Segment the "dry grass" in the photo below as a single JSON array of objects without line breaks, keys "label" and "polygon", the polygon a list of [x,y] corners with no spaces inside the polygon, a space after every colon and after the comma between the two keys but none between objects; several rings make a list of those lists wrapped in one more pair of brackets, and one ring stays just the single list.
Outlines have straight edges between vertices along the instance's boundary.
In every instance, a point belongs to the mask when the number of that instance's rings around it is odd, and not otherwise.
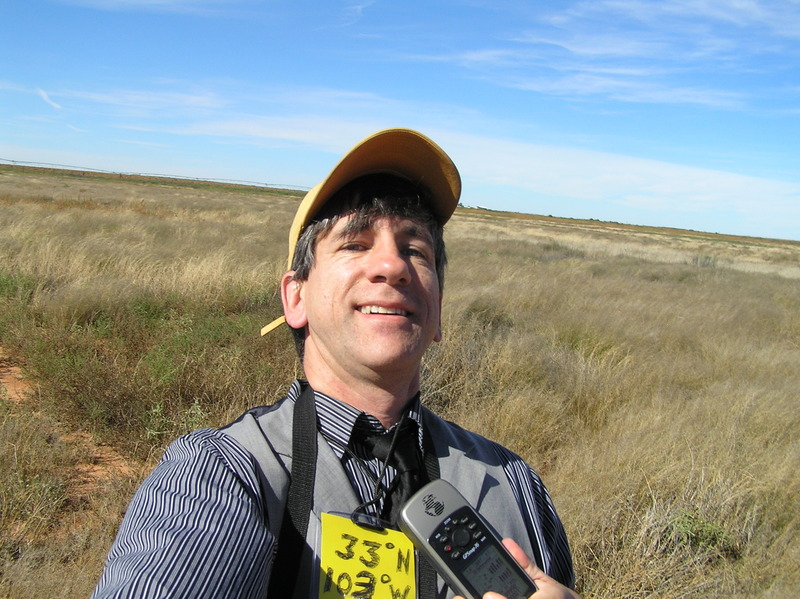
[{"label": "dry grass", "polygon": [[[452,367],[442,378],[453,392],[436,400],[459,422],[506,443],[535,463],[547,481],[570,535],[583,593],[591,597],[727,597],[795,595],[800,589],[797,565],[800,524],[800,484],[795,469],[800,460],[800,403],[800,293],[795,274],[799,262],[795,244],[782,244],[782,252],[796,256],[781,277],[739,267],[761,250],[739,251],[745,240],[717,240],[717,259],[698,262],[696,247],[685,248],[682,260],[652,235],[647,251],[618,253],[619,241],[628,233],[614,233],[609,247],[587,234],[578,245],[519,219],[508,223],[513,235],[498,231],[489,244],[487,230],[474,223],[457,229],[450,244],[454,257],[472,253],[472,261],[454,260],[448,284],[448,338],[431,356],[431,374],[444,364]],[[464,406],[485,406],[489,416]],[[776,248],[769,245],[762,259],[766,261]]]},{"label": "dry grass", "polygon": [[[800,244],[460,209],[449,227],[450,268],[445,301],[445,340],[428,354],[425,365],[426,401],[449,418],[503,442],[526,457],[544,476],[570,535],[581,592],[587,597],[785,597],[800,593],[800,481],[794,472],[800,460]],[[140,474],[117,477],[77,504],[70,500],[69,475],[82,457],[57,437],[40,434],[57,418],[63,428],[86,428],[130,457],[148,465],[174,435],[196,426],[221,424],[249,406],[274,400],[298,370],[286,332],[260,339],[256,331],[278,311],[274,285],[284,265],[285,231],[300,195],[259,189],[157,180],[136,180],[0,168],[0,343],[11,350],[35,385],[34,415],[6,408],[2,425],[4,487],[0,553],[0,597],[86,596],[93,586],[122,511]]]},{"label": "dry grass", "polygon": [[0,597],[39,599],[43,597],[86,597],[97,582],[98,569],[114,535],[124,508],[123,497],[131,497],[141,473],[102,477],[88,489],[80,475],[91,462],[90,447],[60,434],[61,427],[47,416],[12,408],[4,402],[0,408],[0,552]]}]

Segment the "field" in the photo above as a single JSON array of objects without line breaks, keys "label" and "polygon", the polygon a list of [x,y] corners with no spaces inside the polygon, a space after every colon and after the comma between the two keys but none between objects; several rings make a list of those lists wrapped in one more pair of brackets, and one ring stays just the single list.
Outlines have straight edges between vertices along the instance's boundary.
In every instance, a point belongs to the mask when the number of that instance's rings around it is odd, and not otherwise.
[{"label": "field", "polygon": [[[447,228],[449,263],[444,300],[444,340],[425,357],[424,401],[444,416],[501,442],[524,456],[543,475],[570,536],[580,591],[586,598],[703,597],[800,597],[800,242],[748,238],[460,208]],[[286,231],[300,196],[299,192],[189,181],[30,169],[0,165],[0,434],[0,598],[89,596],[130,496],[173,437],[196,427],[222,425],[249,407],[273,402],[301,371],[287,330],[261,338],[257,330],[281,312],[275,286],[285,267]]]}]

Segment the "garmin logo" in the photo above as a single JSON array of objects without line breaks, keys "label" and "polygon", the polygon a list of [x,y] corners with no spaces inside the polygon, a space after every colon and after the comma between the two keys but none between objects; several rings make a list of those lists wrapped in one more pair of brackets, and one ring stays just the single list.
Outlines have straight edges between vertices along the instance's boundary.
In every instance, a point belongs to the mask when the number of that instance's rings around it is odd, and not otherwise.
[{"label": "garmin logo", "polygon": [[444,504],[439,500],[432,494],[426,494],[422,499],[425,513],[431,516],[438,516],[442,514],[444,510]]}]

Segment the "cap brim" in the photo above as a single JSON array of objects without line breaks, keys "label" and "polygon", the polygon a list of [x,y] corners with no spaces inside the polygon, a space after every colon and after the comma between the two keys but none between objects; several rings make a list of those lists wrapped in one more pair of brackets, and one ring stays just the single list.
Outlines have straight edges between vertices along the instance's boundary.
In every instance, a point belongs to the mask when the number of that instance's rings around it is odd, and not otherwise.
[{"label": "cap brim", "polygon": [[360,176],[376,173],[392,173],[428,187],[433,197],[432,211],[445,223],[457,208],[461,190],[461,180],[457,169],[448,155],[436,144],[424,135],[410,129],[386,129],[369,136],[357,144],[344,156],[323,181],[309,191],[298,208],[290,233],[288,264],[286,268],[290,268],[296,242],[305,227],[336,192],[349,182]]}]

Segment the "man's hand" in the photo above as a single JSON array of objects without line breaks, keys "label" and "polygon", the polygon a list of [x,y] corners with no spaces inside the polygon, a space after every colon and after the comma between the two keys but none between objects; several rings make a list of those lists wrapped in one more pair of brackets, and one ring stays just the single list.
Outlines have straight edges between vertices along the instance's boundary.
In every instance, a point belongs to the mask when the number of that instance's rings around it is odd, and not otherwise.
[{"label": "man's hand", "polygon": [[[581,599],[579,595],[570,589],[564,586],[538,568],[513,539],[504,539],[503,543],[515,559],[535,583],[538,590],[531,597],[538,599],[544,599],[548,598],[557,599]],[[493,592],[489,592],[485,594],[483,599],[505,599],[502,595]],[[461,596],[455,599],[463,599]]]}]

